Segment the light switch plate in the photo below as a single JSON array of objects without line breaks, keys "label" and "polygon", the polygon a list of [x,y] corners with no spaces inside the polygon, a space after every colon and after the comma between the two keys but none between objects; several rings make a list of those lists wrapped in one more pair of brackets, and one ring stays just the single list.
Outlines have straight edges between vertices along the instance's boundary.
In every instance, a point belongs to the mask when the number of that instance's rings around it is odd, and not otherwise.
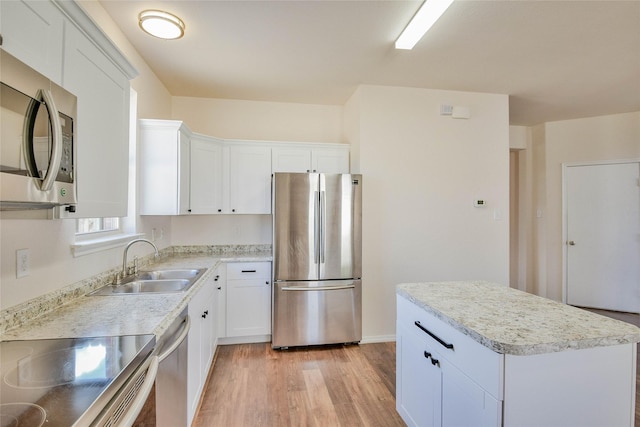
[{"label": "light switch plate", "polygon": [[30,249],[20,249],[16,251],[16,277],[18,278],[27,277],[30,273]]}]

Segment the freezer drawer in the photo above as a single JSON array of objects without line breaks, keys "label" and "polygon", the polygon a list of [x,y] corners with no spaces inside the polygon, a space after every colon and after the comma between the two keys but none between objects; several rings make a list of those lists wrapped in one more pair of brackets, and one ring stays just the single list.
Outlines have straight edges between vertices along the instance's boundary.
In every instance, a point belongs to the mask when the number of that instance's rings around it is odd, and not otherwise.
[{"label": "freezer drawer", "polygon": [[361,280],[335,280],[331,281],[274,282],[272,347],[277,348],[297,346],[360,342],[362,336],[361,327]]}]

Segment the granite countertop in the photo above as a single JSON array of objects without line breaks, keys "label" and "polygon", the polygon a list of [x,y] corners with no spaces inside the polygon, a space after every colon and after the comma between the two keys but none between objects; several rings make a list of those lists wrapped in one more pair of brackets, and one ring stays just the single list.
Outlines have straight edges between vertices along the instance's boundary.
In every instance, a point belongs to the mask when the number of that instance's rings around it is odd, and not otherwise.
[{"label": "granite countertop", "polygon": [[577,349],[640,342],[640,328],[630,324],[599,315],[574,307],[494,283],[479,281],[410,283],[397,285],[396,289],[397,293],[481,344],[498,353],[516,355],[529,355],[555,352],[570,349]]},{"label": "granite countertop", "polygon": [[209,278],[222,262],[240,262],[271,261],[272,257],[271,252],[229,253],[214,255],[205,255],[188,251],[166,257],[158,262],[143,268],[207,268],[208,270],[188,291],[179,293],[91,296],[81,295],[54,309],[27,321],[19,327],[2,332],[2,341],[16,340],[79,337],[154,334],[159,338],[188,304],[195,294],[207,283]]}]

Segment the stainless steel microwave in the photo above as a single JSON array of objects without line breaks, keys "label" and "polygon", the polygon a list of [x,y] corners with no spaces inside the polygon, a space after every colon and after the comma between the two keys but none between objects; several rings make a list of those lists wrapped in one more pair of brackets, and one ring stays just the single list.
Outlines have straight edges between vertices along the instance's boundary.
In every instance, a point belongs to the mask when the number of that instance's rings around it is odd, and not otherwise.
[{"label": "stainless steel microwave", "polygon": [[75,166],[76,154],[76,126],[77,98],[0,48],[0,74],[1,82],[0,105],[0,211],[17,210],[47,209],[57,206],[66,206],[66,209],[73,212],[77,203]]}]

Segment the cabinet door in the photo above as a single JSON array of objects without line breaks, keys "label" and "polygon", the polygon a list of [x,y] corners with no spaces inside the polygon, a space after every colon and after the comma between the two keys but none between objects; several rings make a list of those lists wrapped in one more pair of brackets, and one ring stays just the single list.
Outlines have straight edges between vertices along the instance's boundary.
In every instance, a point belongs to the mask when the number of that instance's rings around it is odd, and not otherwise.
[{"label": "cabinet door", "polygon": [[0,1],[0,30],[3,39],[2,48],[6,51],[58,84],[62,83],[63,37],[64,17],[61,11],[50,1]]},{"label": "cabinet door", "polygon": [[303,147],[291,148],[277,147],[272,149],[272,172],[285,172],[302,173],[313,172],[311,166],[311,150]]},{"label": "cabinet door", "polygon": [[189,206],[189,157],[190,137],[188,132],[180,121],[151,120],[144,119],[139,121],[140,134],[139,139],[138,179],[139,193],[139,204],[138,208],[141,215],[176,215],[180,213],[187,213]]},{"label": "cabinet door", "polygon": [[188,311],[191,321],[191,327],[188,336],[188,351],[187,398],[187,403],[188,425],[191,425],[197,407],[200,391],[203,385],[203,380],[201,376],[201,350],[202,346],[201,339],[202,331],[204,323],[201,316],[204,311],[204,305],[206,301],[199,300],[200,294],[199,292],[192,300],[188,307]]},{"label": "cabinet door", "polygon": [[127,215],[129,172],[129,121],[130,85],[125,75],[91,42],[74,25],[67,25],[66,29],[63,86],[77,96],[77,175],[78,203],[76,213],[67,215],[74,218],[91,217],[121,217]]},{"label": "cabinet door", "polygon": [[271,214],[271,149],[267,146],[257,146],[231,145],[229,149],[229,209],[231,213],[254,214]]},{"label": "cabinet door", "polygon": [[180,128],[178,136],[179,141],[178,172],[178,214],[186,214],[190,212],[190,181],[191,175],[190,170],[191,140],[189,134]]},{"label": "cabinet door", "polygon": [[223,208],[222,200],[222,145],[214,141],[211,141],[194,136],[191,142],[191,197],[190,208],[192,214],[206,214],[221,213]]},{"label": "cabinet door", "polygon": [[216,332],[217,338],[222,338],[226,337],[226,312],[227,314],[226,305],[226,268],[219,268],[214,279],[217,296],[216,315],[217,330]]},{"label": "cabinet door", "polygon": [[227,303],[226,332],[228,337],[267,335],[271,333],[271,264],[267,262],[257,262],[253,263],[227,263],[226,290]]},{"label": "cabinet door", "polygon": [[441,359],[440,364],[443,376],[442,385],[442,427],[449,427],[464,426],[495,427],[500,426],[502,422],[502,404],[493,397],[459,370],[445,360]]},{"label": "cabinet door", "polygon": [[349,173],[349,151],[346,149],[313,149],[312,154],[312,168],[313,172],[326,173]]},{"label": "cabinet door", "polygon": [[402,327],[398,327],[396,347],[397,351],[396,360],[397,367],[396,372],[396,402],[397,410],[405,422],[411,426],[428,427],[441,425],[441,389],[442,373],[438,366],[431,363],[434,353],[430,351],[431,357],[425,357],[426,348],[424,341],[411,332]]},{"label": "cabinet door", "polygon": [[194,416],[202,393],[213,358],[214,343],[213,338],[213,326],[215,322],[214,292],[215,288],[211,282],[207,282],[194,297],[188,307],[188,313],[191,319],[191,328],[188,337],[188,370],[187,379],[188,425],[191,425]]}]

